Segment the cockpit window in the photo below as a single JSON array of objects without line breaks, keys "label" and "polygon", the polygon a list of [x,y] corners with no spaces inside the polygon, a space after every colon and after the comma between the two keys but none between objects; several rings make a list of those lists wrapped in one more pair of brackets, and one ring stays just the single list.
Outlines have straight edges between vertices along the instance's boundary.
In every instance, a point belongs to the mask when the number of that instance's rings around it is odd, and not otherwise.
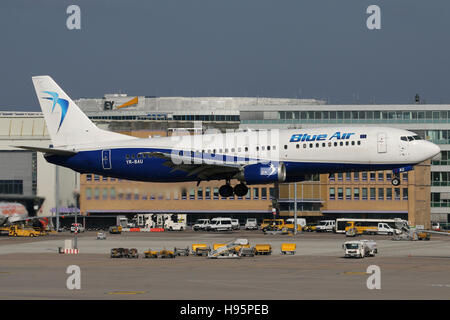
[{"label": "cockpit window", "polygon": [[401,136],[400,140],[401,139],[403,141],[408,141],[407,137],[405,136]]},{"label": "cockpit window", "polygon": [[412,137],[416,140],[422,140],[422,138],[418,135],[416,135]]},{"label": "cockpit window", "polygon": [[408,141],[412,141],[415,139],[411,136],[406,137],[408,138]]}]

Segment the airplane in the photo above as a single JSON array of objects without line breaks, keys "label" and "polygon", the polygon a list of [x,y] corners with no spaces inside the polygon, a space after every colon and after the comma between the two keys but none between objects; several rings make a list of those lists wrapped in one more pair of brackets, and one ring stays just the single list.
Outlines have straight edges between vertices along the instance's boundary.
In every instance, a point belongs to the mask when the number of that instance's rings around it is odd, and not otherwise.
[{"label": "airplane", "polygon": [[16,202],[0,202],[0,227],[7,226],[17,223],[22,222],[26,222],[31,221],[33,226],[38,227],[45,229],[49,222],[48,217],[30,217],[27,210],[24,205]]},{"label": "airplane", "polygon": [[[396,186],[400,184],[399,174],[412,170],[415,165],[433,157],[441,151],[436,144],[424,140],[411,131],[385,127],[338,126],[309,129],[249,130],[234,132],[168,137],[139,138],[112,132],[98,128],[56,83],[50,76],[37,76],[31,78],[45,119],[52,143],[48,148],[33,146],[15,146],[24,149],[43,152],[46,160],[53,164],[70,168],[80,173],[90,173],[129,180],[155,182],[175,182],[221,180],[226,182],[220,187],[219,192],[222,197],[245,196],[248,191],[248,185],[303,181],[313,174],[326,173],[392,170],[393,174],[392,184]],[[231,179],[240,181],[235,186],[231,186]]]}]

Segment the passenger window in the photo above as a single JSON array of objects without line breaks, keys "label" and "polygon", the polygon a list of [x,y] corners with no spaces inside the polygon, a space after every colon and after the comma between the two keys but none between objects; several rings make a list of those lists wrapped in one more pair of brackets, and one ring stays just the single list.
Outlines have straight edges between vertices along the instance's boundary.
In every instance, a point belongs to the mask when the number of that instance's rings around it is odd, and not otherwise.
[{"label": "passenger window", "polygon": [[343,142],[341,140],[340,145],[341,146],[343,146]]},{"label": "passenger window", "polygon": [[267,150],[270,151],[271,147],[269,146],[267,146]]},{"label": "passenger window", "polygon": [[313,144],[311,142],[309,145],[309,148],[312,148],[313,146]]},{"label": "passenger window", "polygon": [[318,148],[319,147],[319,143],[316,143],[316,147]]},{"label": "passenger window", "polygon": [[129,159],[130,157],[130,155],[128,153],[126,156],[126,159]]},{"label": "passenger window", "polygon": [[285,151],[288,147],[287,145],[284,145],[284,146]]},{"label": "passenger window", "polygon": [[130,158],[135,159],[135,155],[134,154],[130,156],[132,157]]},{"label": "passenger window", "polygon": [[299,149],[299,144],[296,144],[296,148]]},{"label": "passenger window", "polygon": [[248,147],[245,147],[245,152],[248,152]]},{"label": "passenger window", "polygon": [[306,144],[303,144],[303,148],[306,148]]},{"label": "passenger window", "polygon": [[355,145],[355,141],[351,141],[351,145],[354,146]]},{"label": "passenger window", "polygon": [[357,141],[357,145],[361,145],[361,141]]}]

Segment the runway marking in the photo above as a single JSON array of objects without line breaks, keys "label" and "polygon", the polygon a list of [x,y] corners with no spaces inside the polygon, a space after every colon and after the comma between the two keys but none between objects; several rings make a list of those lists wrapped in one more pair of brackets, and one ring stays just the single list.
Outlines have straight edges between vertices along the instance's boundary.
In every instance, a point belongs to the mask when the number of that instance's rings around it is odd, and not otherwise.
[{"label": "runway marking", "polygon": [[143,294],[147,292],[145,291],[111,291],[113,292],[109,292],[106,294],[113,295],[130,295]]}]

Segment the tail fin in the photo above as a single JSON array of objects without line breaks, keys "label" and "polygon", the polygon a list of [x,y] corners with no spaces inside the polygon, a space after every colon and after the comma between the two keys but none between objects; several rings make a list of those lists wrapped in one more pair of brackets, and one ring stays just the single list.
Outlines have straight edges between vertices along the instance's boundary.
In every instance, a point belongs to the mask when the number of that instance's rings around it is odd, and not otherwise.
[{"label": "tail fin", "polygon": [[129,139],[134,139],[132,137],[99,129],[80,109],[60,87],[56,83],[50,76],[37,76],[32,78],[35,89],[47,126],[54,147],[59,147],[79,145],[95,142],[106,141]]}]

